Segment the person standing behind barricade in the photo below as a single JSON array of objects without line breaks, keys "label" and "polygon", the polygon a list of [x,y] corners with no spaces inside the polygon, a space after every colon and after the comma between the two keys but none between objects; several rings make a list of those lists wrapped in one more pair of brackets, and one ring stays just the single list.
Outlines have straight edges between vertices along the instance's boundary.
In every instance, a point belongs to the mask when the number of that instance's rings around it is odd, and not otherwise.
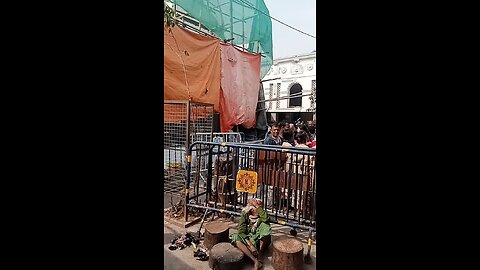
[{"label": "person standing behind barricade", "polygon": [[[310,170],[310,166],[312,161],[313,160],[311,156],[302,154],[291,154],[291,166],[287,167],[291,167],[298,186],[297,193],[297,199],[296,208],[302,211],[304,210],[303,196],[308,192],[305,188],[308,185],[304,184],[311,178],[309,174]],[[294,148],[310,148],[307,145],[307,140],[308,136],[304,131],[299,131],[296,137],[297,144]],[[311,183],[308,186],[312,187],[313,179],[310,179]]]},{"label": "person standing behind barricade", "polygon": [[291,130],[289,129],[285,129],[283,133],[283,135],[282,146],[291,147],[293,147],[293,144],[292,146],[291,142],[293,138],[293,134]]},{"label": "person standing behind barricade", "polygon": [[[294,162],[294,167],[293,169],[294,173],[298,173],[296,168],[298,167],[299,174],[300,172],[302,175],[305,170],[305,165],[306,167],[309,163],[309,156],[300,154],[294,154],[292,160],[292,162]],[[295,148],[310,148],[307,144],[308,136],[305,132],[301,131],[296,135],[296,140],[297,144],[296,144]]]},{"label": "person standing behind barricade", "polygon": [[[271,128],[271,134],[264,140],[264,144],[269,145],[282,145],[282,140],[280,136],[279,137],[280,132],[280,128],[279,124],[275,122]],[[262,151],[264,155],[263,158],[265,159],[269,159],[265,166],[273,173],[277,171],[281,165],[276,158],[275,152],[269,151]],[[268,184],[267,189],[269,201],[266,205],[272,205],[273,194],[274,190],[272,185]],[[267,183],[271,183],[274,174],[269,174],[272,178],[267,179]]]},{"label": "person standing behind barricade", "polygon": [[285,121],[280,121],[279,124],[279,136],[282,140],[282,142],[284,141],[283,134],[283,133],[288,127],[287,128],[288,123]]},{"label": "person standing behind barricade", "polygon": [[292,141],[294,142],[290,142],[294,147],[296,144],[296,140],[295,140],[298,130],[298,126],[297,128],[296,124],[290,124],[290,127],[292,131],[293,136],[292,137],[291,141]]},{"label": "person standing behind barricade", "polygon": [[[281,200],[280,202],[280,206],[281,210],[286,208],[288,204],[287,199],[288,201],[288,185],[286,180],[283,187],[281,187],[281,192],[280,196]],[[283,138],[284,140],[282,144],[282,147],[293,147],[293,145],[289,142],[294,140],[293,139],[293,132],[289,129],[285,129],[283,134]],[[282,159],[283,163],[282,166],[287,173],[291,162],[291,154],[288,153],[284,154],[282,152]],[[284,178],[288,179],[288,176]]]},{"label": "person standing behind barricade", "polygon": [[316,130],[316,126],[314,122],[315,121],[307,121],[307,128],[309,132],[310,136],[310,138],[313,142],[315,136]]},{"label": "person standing behind barricade", "polygon": [[[295,135],[295,139],[297,139],[298,134],[303,133],[306,135],[306,142],[305,144],[307,147],[311,147],[312,140],[311,140],[307,125],[303,124],[297,128],[297,134]],[[298,144],[298,141],[295,140],[295,145]]]},{"label": "person standing behind barricade", "polygon": [[294,123],[289,123],[289,128],[292,132],[293,134],[295,132],[296,128]]},{"label": "person standing behind barricade", "polygon": [[285,130],[289,130],[291,134],[291,138],[287,140],[285,139],[282,141],[287,141],[291,146],[295,146],[295,142],[294,138],[296,134],[296,129],[294,124],[292,123],[287,124]]},{"label": "person standing behind barricade", "polygon": [[[268,199],[267,205],[272,205],[273,201],[273,194],[274,190],[272,185],[272,181],[274,177],[274,173],[277,172],[280,166],[280,161],[274,151],[260,150],[262,151],[258,151],[259,159],[262,159],[264,163],[263,168],[264,166],[265,170],[272,172],[266,175],[270,176],[265,179],[267,186],[267,190],[269,201]],[[264,141],[264,145],[277,145],[282,146],[282,140],[280,136],[279,137],[280,131],[280,127],[278,123],[274,122],[271,128],[271,134],[266,137]]]},{"label": "person standing behind barricade", "polygon": [[267,131],[264,136],[264,139],[262,140],[265,140],[270,136],[271,132],[271,130],[273,122],[268,122],[267,125]]},{"label": "person standing behind barricade", "polygon": [[317,143],[316,132],[313,140],[312,143],[312,148],[316,148],[316,141]]},{"label": "person standing behind barricade", "polygon": [[264,140],[264,144],[269,145],[282,145],[282,141],[279,135],[280,129],[278,123],[273,123],[271,130],[271,134]]},{"label": "person standing behind barricade", "polygon": [[[282,147],[295,147],[289,142],[293,139],[293,135],[290,129],[286,129],[284,132],[283,142],[282,143]],[[285,156],[285,159],[283,163],[284,166],[281,166],[285,168],[290,164],[290,157],[291,155],[287,153]]]},{"label": "person standing behind barricade", "polygon": [[308,121],[307,124],[308,129],[311,135],[311,137],[312,143],[310,147],[312,148],[316,148],[316,126],[314,121]]}]

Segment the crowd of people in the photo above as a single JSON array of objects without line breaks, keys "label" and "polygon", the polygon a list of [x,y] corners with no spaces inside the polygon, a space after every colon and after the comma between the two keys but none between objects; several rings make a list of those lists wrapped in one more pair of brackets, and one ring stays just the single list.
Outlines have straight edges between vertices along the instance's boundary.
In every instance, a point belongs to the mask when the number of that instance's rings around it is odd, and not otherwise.
[{"label": "crowd of people", "polygon": [[[285,121],[281,121],[272,124],[269,132],[264,140],[264,144],[269,145],[278,145],[283,147],[306,148],[316,148],[316,126],[314,121],[307,121],[307,124],[302,123],[296,124]],[[290,172],[294,175],[305,180],[312,179],[313,181],[313,170],[314,156],[308,155],[287,153],[284,160],[280,163],[281,165],[278,169],[287,173]],[[294,209],[303,210],[305,209],[302,202],[298,202],[294,205],[286,201],[289,197],[291,202],[292,200],[293,193],[297,193],[296,197],[304,196],[309,192],[301,189],[295,191],[282,187],[281,190],[281,205],[285,207],[288,205]]]},{"label": "crowd of people", "polygon": [[316,148],[316,126],[314,121],[307,121],[307,124],[301,123],[297,124],[284,121],[280,121],[272,124],[270,131],[266,136],[264,140],[264,144],[271,145],[277,145],[293,147],[299,147]]}]

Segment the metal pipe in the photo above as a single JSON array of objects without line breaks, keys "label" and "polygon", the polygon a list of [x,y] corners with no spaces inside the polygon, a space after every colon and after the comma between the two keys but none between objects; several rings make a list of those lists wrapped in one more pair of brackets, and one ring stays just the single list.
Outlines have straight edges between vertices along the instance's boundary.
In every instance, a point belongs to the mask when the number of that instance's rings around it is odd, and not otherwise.
[{"label": "metal pipe", "polygon": [[[189,189],[191,174],[190,176],[191,166],[191,158],[190,138],[190,110],[191,106],[190,101],[187,101],[187,119],[186,124],[187,122],[186,129],[186,152],[187,154],[185,158],[186,158],[187,179],[185,181],[185,206],[189,201]],[[185,207],[185,212],[184,210],[185,218],[185,222],[189,221],[188,220],[188,210],[186,206]]]},{"label": "metal pipe", "polygon": [[233,4],[232,0],[230,0],[230,29],[231,37],[233,40]]},{"label": "metal pipe", "polygon": [[186,206],[189,200],[189,187],[191,175],[191,151],[188,147],[187,149],[187,157],[186,155],[187,161],[186,165],[187,173],[187,178],[185,182],[185,197],[184,210],[184,214],[185,222],[188,222],[188,207]]},{"label": "metal pipe", "polygon": [[192,207],[202,209],[209,210],[217,212],[230,214],[238,216],[242,215],[240,214],[242,213],[227,210],[214,208],[215,207],[200,206],[202,205],[187,204],[188,207]]},{"label": "metal pipe", "polygon": [[306,96],[310,96],[313,94],[294,94],[296,95],[292,95],[283,97],[274,98],[270,99],[260,100],[257,102],[275,101],[277,100],[290,99],[297,98]]},{"label": "metal pipe", "polygon": [[245,6],[246,5],[242,4],[242,19],[243,17],[242,26],[242,48],[244,52],[245,50],[245,30],[244,32],[245,28],[245,17],[244,13],[245,9]]},{"label": "metal pipe", "polygon": [[307,264],[310,264],[312,260],[310,255],[312,243],[312,231],[310,228],[309,231],[307,246],[308,246],[307,253],[304,258],[304,262]]},{"label": "metal pipe", "polygon": [[207,173],[207,179],[206,198],[206,202],[210,200],[210,197],[212,192],[213,172],[213,168],[212,170],[213,164],[213,147],[215,146],[211,146],[208,148]]},{"label": "metal pipe", "polygon": [[[316,231],[316,229],[311,227],[308,227],[303,225],[295,224],[283,221],[276,219],[272,219],[271,216],[269,221],[273,223],[282,225],[295,228],[307,230]],[[214,211],[216,212],[225,213],[237,216],[241,216],[241,213],[222,209],[217,209],[215,208],[198,205],[191,204],[187,204],[187,207],[192,207],[201,209]]]},{"label": "metal pipe", "polygon": [[261,83],[274,80],[283,79],[281,77],[276,77],[278,78],[267,79],[259,81],[261,82]]},{"label": "metal pipe", "polygon": [[316,149],[302,149],[291,147],[284,147],[276,145],[267,145],[251,144],[233,143],[229,143],[203,142],[198,141],[194,142],[190,145],[190,153],[193,147],[200,144],[211,145],[216,146],[227,147],[225,146],[232,147],[240,147],[249,150],[265,150],[281,152],[285,152],[293,154],[316,155]]},{"label": "metal pipe", "polygon": [[191,200],[198,198],[203,195],[207,193],[205,190],[204,192],[202,192],[194,196],[188,198]]}]

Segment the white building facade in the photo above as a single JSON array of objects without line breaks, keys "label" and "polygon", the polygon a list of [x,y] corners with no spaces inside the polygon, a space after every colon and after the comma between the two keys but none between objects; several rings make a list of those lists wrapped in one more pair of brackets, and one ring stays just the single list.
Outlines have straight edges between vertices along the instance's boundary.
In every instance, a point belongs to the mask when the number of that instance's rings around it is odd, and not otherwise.
[{"label": "white building facade", "polygon": [[272,120],[277,121],[285,120],[294,121],[300,117],[304,121],[315,120],[315,114],[307,109],[311,109],[311,102],[310,97],[313,89],[316,89],[316,51],[305,54],[282,58],[275,59],[271,68],[262,80],[263,84],[265,99],[265,104],[267,111],[267,115],[271,116]]}]

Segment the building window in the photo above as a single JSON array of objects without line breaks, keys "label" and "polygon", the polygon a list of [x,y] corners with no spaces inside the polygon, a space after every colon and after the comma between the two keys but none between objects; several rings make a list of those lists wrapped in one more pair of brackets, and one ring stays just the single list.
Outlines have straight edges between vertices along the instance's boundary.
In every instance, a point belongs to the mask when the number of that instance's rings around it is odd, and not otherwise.
[{"label": "building window", "polygon": [[[290,87],[289,94],[290,97],[289,102],[289,107],[301,107],[302,105],[302,96],[301,98],[302,92],[302,87],[299,83],[295,83]],[[294,96],[294,98],[291,97]]]},{"label": "building window", "polygon": [[280,95],[281,83],[277,83],[276,96],[276,108],[279,109],[280,107],[280,99],[279,101]]},{"label": "building window", "polygon": [[269,107],[267,108],[272,109],[273,107],[273,101],[272,103],[273,95],[273,83],[269,85]]}]

